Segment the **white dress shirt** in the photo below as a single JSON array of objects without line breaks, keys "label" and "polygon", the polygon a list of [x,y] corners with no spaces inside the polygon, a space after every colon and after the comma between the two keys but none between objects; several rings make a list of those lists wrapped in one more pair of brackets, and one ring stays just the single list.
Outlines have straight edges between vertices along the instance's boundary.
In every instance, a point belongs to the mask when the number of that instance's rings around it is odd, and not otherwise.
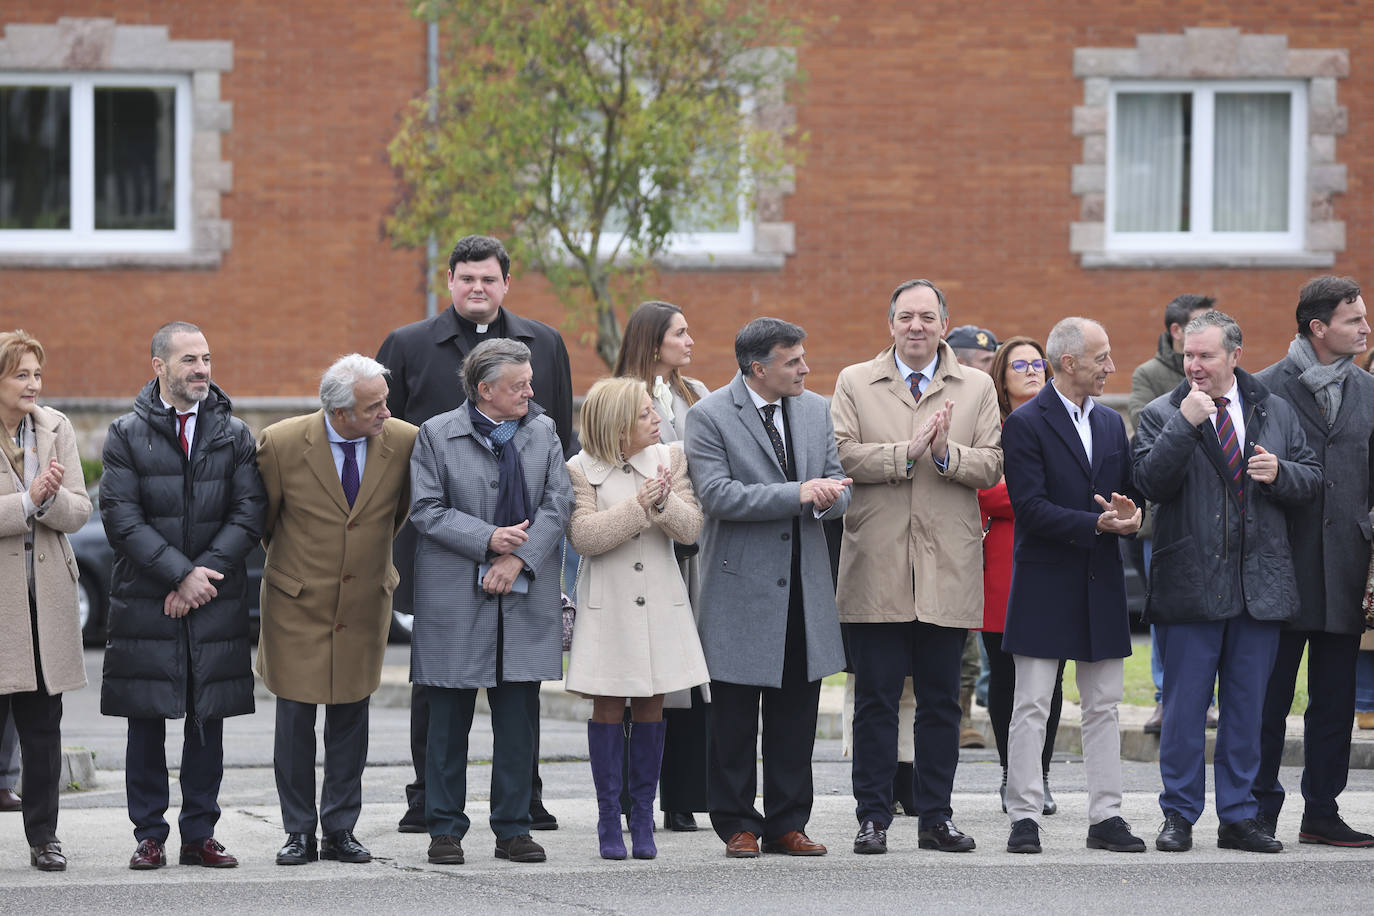
[{"label": "white dress shirt", "polygon": [[1091,397],[1085,398],[1085,406],[1081,407],[1068,399],[1060,392],[1052,379],[1051,385],[1065,407],[1070,419],[1074,426],[1082,443],[1089,465],[1092,463],[1093,449],[1093,440],[1089,417],[1095,406],[1095,402]]},{"label": "white dress shirt", "polygon": [[[163,406],[173,411],[176,416],[185,413],[190,414],[185,427],[185,434],[187,442],[187,449],[188,455],[193,449],[196,429],[198,421],[198,413],[200,402],[194,402],[189,411],[181,411],[163,399],[161,399]],[[179,418],[176,422],[179,428],[180,424]]]}]

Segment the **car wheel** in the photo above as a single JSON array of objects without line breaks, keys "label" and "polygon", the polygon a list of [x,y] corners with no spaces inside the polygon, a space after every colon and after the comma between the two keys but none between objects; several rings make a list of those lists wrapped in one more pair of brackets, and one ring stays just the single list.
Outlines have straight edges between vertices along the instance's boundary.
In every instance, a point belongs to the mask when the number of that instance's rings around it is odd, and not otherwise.
[{"label": "car wheel", "polygon": [[100,597],[90,589],[91,578],[83,573],[77,580],[78,616],[83,642],[88,645],[98,645],[105,641],[105,633],[103,607]]},{"label": "car wheel", "polygon": [[410,643],[413,625],[413,615],[405,612],[393,609],[391,626],[388,641],[402,643]]}]

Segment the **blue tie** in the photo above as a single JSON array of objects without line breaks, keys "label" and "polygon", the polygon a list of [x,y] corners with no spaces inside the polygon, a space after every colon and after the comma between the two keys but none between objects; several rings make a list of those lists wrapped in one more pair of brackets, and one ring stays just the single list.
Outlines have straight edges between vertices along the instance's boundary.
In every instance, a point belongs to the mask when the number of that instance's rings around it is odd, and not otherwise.
[{"label": "blue tie", "polygon": [[358,492],[360,484],[359,470],[355,455],[356,443],[352,442],[339,442],[340,447],[343,451],[344,458],[341,476],[342,487],[350,508],[354,505]]}]

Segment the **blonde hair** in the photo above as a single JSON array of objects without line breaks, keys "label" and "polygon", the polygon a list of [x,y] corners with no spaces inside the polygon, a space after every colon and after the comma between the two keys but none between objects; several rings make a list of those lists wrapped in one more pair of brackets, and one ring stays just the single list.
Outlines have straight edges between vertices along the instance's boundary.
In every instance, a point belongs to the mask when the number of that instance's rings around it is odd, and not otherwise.
[{"label": "blonde hair", "polygon": [[642,380],[630,376],[600,379],[587,392],[580,411],[580,437],[583,448],[590,456],[610,464],[621,464],[621,441],[628,437],[639,417],[644,397],[648,395],[648,388]]},{"label": "blonde hair", "polygon": [[15,372],[24,355],[32,353],[41,367],[45,361],[44,349],[37,339],[20,328],[12,331],[0,332],[0,377],[6,377]]}]

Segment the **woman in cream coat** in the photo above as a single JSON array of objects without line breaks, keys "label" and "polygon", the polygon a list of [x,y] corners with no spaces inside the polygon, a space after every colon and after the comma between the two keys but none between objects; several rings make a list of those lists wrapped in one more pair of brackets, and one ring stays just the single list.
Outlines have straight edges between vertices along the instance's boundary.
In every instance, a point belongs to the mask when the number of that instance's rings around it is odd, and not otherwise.
[{"label": "woman in cream coat", "polygon": [[681,449],[659,443],[659,419],[645,385],[636,379],[603,379],[589,390],[580,414],[583,450],[568,462],[576,503],[568,531],[570,543],[588,561],[579,582],[578,610],[566,680],[567,689],[593,698],[593,716],[588,725],[589,754],[598,798],[600,851],[603,858],[623,859],[626,852],[620,832],[620,794],[625,748],[622,715],[627,698],[632,712],[628,749],[631,839],[635,858],[655,857],[652,810],[663,749],[662,695],[709,681],[684,581],[673,552],[672,542],[694,543],[702,524],[702,514],[694,496]]},{"label": "woman in cream coat", "polygon": [[0,590],[0,722],[12,717],[19,736],[24,776],[23,819],[33,867],[46,871],[65,871],[66,861],[56,834],[60,786],[62,693],[86,686],[77,603],[77,564],[65,534],[81,528],[93,510],[86,493],[72,425],[62,413],[37,404],[45,353],[37,340],[22,331],[0,333],[0,424],[5,430],[0,449]]},{"label": "woman in cream coat", "polygon": [[[637,306],[627,321],[614,372],[616,376],[638,378],[648,386],[660,419],[660,441],[667,444],[680,443],[685,438],[686,416],[691,406],[709,393],[704,383],[682,374],[692,361],[694,342],[681,308],[664,301],[646,301]],[[708,721],[710,696],[709,684],[668,694],[664,702],[665,742],[659,789],[660,805],[664,813],[664,828],[675,831],[697,831],[694,813],[708,811],[707,778],[709,763]],[[699,583],[698,558],[695,554],[678,560],[695,615]],[[622,794],[622,812],[629,813],[629,799]]]}]

